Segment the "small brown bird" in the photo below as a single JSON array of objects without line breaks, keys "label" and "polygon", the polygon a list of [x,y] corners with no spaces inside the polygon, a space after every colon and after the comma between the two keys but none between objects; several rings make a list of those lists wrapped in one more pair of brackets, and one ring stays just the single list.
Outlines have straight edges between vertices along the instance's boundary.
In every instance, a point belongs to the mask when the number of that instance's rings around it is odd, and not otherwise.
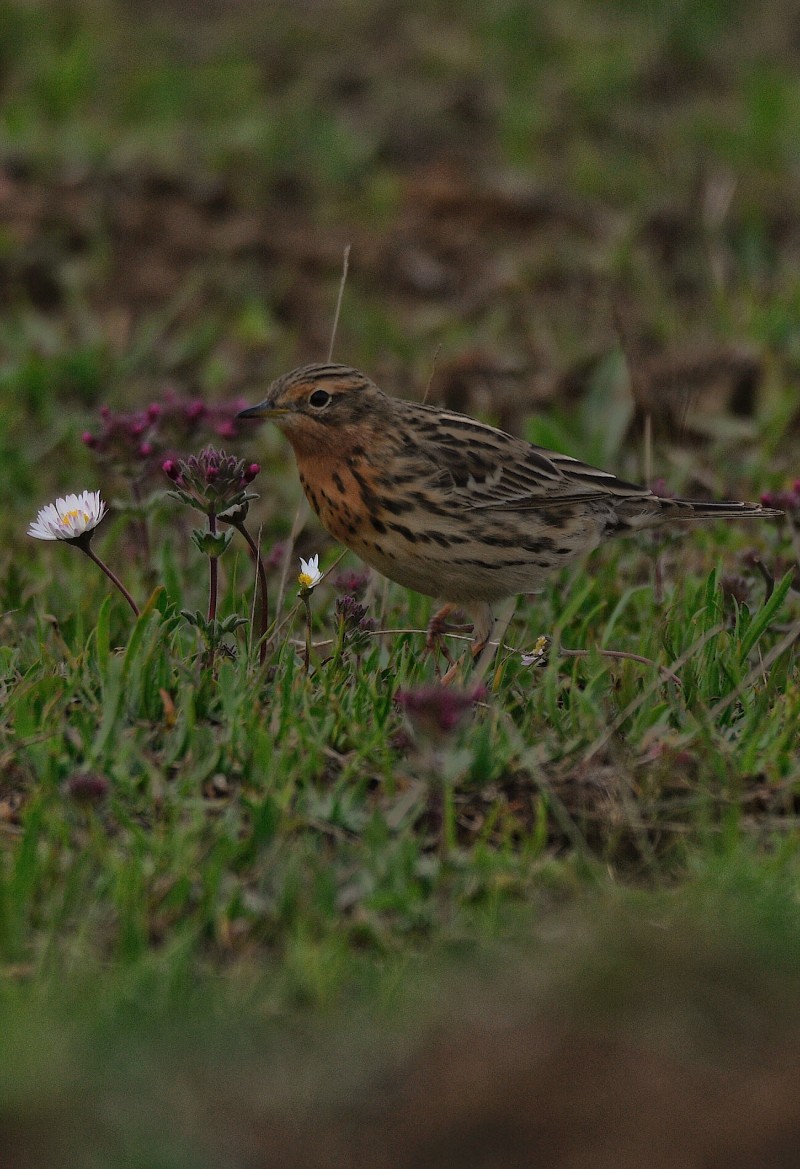
[{"label": "small brown bird", "polygon": [[492,604],[513,595],[537,590],[548,575],[612,537],[682,519],[769,517],[780,513],[753,503],[667,499],[564,454],[543,449],[465,415],[386,396],[364,373],[340,364],[311,364],[276,378],[262,403],[242,411],[238,418],[267,418],[275,422],[293,446],[302,485],[311,506],[328,532],[386,577],[416,591],[446,601],[429,625],[429,646],[435,643],[453,609],[463,609],[474,621],[473,654],[483,649],[493,627]]}]

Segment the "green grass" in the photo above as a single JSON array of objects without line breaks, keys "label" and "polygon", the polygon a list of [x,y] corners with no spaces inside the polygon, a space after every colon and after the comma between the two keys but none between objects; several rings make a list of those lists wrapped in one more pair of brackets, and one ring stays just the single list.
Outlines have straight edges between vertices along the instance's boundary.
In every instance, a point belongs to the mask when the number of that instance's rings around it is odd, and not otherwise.
[{"label": "green grass", "polygon": [[[36,555],[54,560],[59,585],[37,590],[13,579],[15,645],[4,650],[6,793],[23,801],[7,832],[1,936],[6,962],[30,964],[32,977],[50,977],[73,959],[77,936],[86,961],[135,963],[164,948],[190,964],[276,961],[302,934],[324,949],[347,938],[378,955],[429,939],[535,891],[540,870],[564,849],[614,866],[622,879],[672,880],[700,849],[793,830],[790,790],[797,773],[795,730],[800,704],[790,651],[768,659],[798,615],[788,574],[766,602],[751,569],[749,604],[725,603],[718,568],[704,574],[699,565],[732,556],[734,537],[722,531],[687,536],[668,552],[698,562],[692,574],[669,582],[659,604],[648,581],[650,555],[629,547],[610,549],[558,580],[520,614],[491,677],[488,695],[457,733],[414,736],[393,696],[432,681],[433,662],[420,653],[424,634],[368,635],[334,652],[338,634],[331,587],[324,582],[311,594],[316,649],[307,675],[303,665],[303,618],[296,605],[262,665],[245,629],[226,641],[236,656],[209,669],[197,634],[178,613],[202,605],[203,561],[193,548],[170,573],[171,591],[159,587],[137,622],[116,597],[102,598],[106,580],[68,545],[38,546]],[[252,584],[248,562],[231,548],[221,560],[225,577],[221,610],[249,614]],[[450,773],[458,828],[455,853],[443,862],[438,851],[439,769]],[[556,648],[544,668],[525,665],[519,653],[543,632],[583,657],[562,657]],[[85,771],[107,778],[109,791],[94,806],[69,796],[70,782]],[[391,588],[380,629],[408,627],[406,594]],[[165,512],[151,532],[167,537],[177,518]],[[762,817],[747,814],[756,789],[767,806]],[[602,656],[605,650],[640,655],[644,662]],[[428,607],[414,603],[411,621],[424,621]]]},{"label": "green grass", "polygon": [[[327,569],[340,553],[310,520],[291,551],[283,602],[277,555],[269,568],[270,619],[278,625],[262,663],[251,624],[253,565],[238,534],[221,560],[220,615],[245,619],[211,669],[199,634],[180,612],[206,612],[209,567],[190,539],[198,518],[167,497],[160,456],[195,453],[210,440],[262,465],[248,522],[267,556],[290,534],[301,491],[284,441],[267,430],[220,438],[210,421],[165,442],[150,462],[98,456],[80,438],[101,431],[101,407],[128,414],[171,399],[255,403],[274,374],[325,354],[344,244],[354,244],[335,352],[398,394],[443,396],[542,442],[641,481],[647,456],[677,493],[755,498],[796,478],[798,330],[796,175],[797,52],[782,27],[791,6],[558,3],[342,4],[322,21],[313,7],[214,5],[188,19],[179,4],[138,11],[85,0],[67,5],[0,3],[0,539],[0,1138],[41,1166],[82,1156],[86,1165],[220,1165],[213,1088],[229,1076],[230,1165],[253,1164],[242,1135],[323,1100],[328,1113],[381,1078],[474,994],[482,1020],[495,993],[515,995],[490,969],[519,970],[534,1013],[643,1036],[663,1054],[711,1033],[710,1047],[754,1006],[767,1060],[768,997],[777,986],[791,1025],[796,997],[800,687],[794,646],[800,603],[788,572],[797,561],[797,535],[789,523],[701,525],[676,535],[614,543],[520,602],[481,699],[450,734],[415,729],[395,696],[433,682],[434,662],[422,653],[430,601],[376,580],[364,600],[375,628],[341,639],[335,575],[358,564],[349,557],[311,594],[313,652],[306,673],[304,611],[295,598],[298,557],[319,551]],[[94,543],[144,608],[138,621],[86,557],[24,536],[38,508],[57,494],[98,487],[113,508]],[[324,1081],[329,1051],[342,1049],[343,1085]],[[663,958],[674,998],[662,1008],[656,986]],[[52,1123],[56,1144],[35,1148],[41,1117]],[[553,640],[548,657],[525,664],[541,634]],[[655,413],[653,445],[645,441],[644,400]],[[82,1126],[101,1135],[80,1150]]]}]

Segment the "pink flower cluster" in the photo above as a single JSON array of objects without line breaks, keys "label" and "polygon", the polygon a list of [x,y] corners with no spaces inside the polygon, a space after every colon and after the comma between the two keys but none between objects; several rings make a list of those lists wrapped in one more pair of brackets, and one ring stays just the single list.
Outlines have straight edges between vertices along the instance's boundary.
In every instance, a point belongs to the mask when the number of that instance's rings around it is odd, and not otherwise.
[{"label": "pink flower cluster", "polygon": [[478,702],[485,701],[487,690],[482,685],[466,691],[432,684],[396,692],[394,701],[406,715],[415,730],[429,735],[435,738],[451,734],[462,724]]},{"label": "pink flower cluster", "polygon": [[219,515],[230,508],[237,508],[256,497],[246,490],[261,469],[258,463],[247,464],[242,460],[210,446],[203,449],[199,455],[192,455],[185,459],[167,459],[162,464],[162,470],[175,486],[174,492],[185,502],[201,511]]},{"label": "pink flower cluster", "polygon": [[790,514],[800,511],[800,479],[795,479],[790,488],[764,492],[760,498],[761,506],[775,508]]},{"label": "pink flower cluster", "polygon": [[168,388],[160,401],[153,401],[146,408],[132,412],[115,411],[106,405],[100,408],[100,425],[97,430],[83,432],[82,441],[100,458],[124,473],[142,474],[154,467],[170,453],[194,444],[199,433],[210,432],[222,439],[236,438],[240,430],[235,415],[247,404],[241,399],[225,404],[208,405],[200,399],[182,396]]}]

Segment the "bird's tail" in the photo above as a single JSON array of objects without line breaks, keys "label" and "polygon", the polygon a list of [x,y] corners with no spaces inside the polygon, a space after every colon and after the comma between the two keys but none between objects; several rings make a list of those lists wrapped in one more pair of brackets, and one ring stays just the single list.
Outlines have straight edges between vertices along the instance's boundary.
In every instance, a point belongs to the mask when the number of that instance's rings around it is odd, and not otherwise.
[{"label": "bird's tail", "polygon": [[785,513],[780,510],[749,502],[727,501],[703,501],[684,499],[669,499],[658,497],[661,505],[663,518],[668,521],[733,518],[741,519],[778,517]]},{"label": "bird's tail", "polygon": [[761,519],[774,518],[783,515],[782,511],[756,503],[733,501],[715,501],[669,498],[652,494],[624,499],[616,504],[614,510],[617,531],[626,530],[632,531],[689,521],[719,519]]}]

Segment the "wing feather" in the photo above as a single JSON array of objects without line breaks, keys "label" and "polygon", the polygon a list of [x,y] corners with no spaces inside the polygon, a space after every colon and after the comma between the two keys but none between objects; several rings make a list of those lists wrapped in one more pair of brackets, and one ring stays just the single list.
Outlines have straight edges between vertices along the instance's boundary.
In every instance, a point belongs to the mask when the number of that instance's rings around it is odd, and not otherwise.
[{"label": "wing feather", "polygon": [[536,446],[471,418],[431,408],[431,420],[436,426],[426,428],[429,438],[426,452],[436,467],[437,486],[446,486],[467,507],[474,509],[535,510],[615,498],[643,498],[652,494],[648,489],[627,482],[570,456]]}]

